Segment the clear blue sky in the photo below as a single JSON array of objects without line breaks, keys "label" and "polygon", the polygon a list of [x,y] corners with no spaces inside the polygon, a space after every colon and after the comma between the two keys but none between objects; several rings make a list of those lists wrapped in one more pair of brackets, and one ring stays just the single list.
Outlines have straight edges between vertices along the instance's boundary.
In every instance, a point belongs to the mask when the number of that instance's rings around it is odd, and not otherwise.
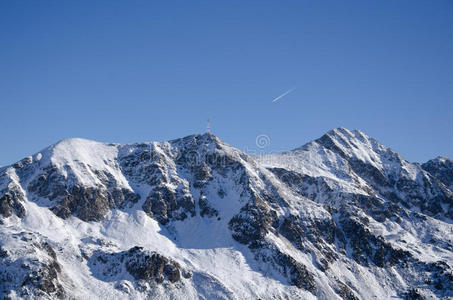
[{"label": "clear blue sky", "polygon": [[[10,164],[63,138],[80,137],[101,141],[126,143],[171,139],[205,131],[206,118],[212,118],[212,133],[242,150],[255,150],[255,136],[265,134],[271,138],[271,145],[266,151],[288,150],[299,146],[338,126],[361,130],[393,148],[412,161],[424,161],[439,155],[453,157],[453,0],[405,1],[176,1],[26,1],[2,0],[0,7],[0,165]],[[294,86],[296,90],[273,104],[271,100]]]}]

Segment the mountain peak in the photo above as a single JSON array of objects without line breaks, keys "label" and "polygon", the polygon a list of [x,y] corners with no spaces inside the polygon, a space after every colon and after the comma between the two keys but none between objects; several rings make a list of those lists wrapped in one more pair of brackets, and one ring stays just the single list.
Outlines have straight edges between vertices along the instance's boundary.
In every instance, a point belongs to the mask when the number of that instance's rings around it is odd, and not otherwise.
[{"label": "mountain peak", "polygon": [[361,131],[356,129],[352,130],[343,127],[339,127],[328,131],[326,134],[327,135],[335,137],[340,137],[344,139],[357,139],[362,140],[371,139],[368,135]]},{"label": "mountain peak", "polygon": [[427,163],[422,164],[422,168],[438,179],[453,190],[453,160],[442,156],[438,156],[437,158],[429,160]]},{"label": "mountain peak", "polygon": [[51,162],[56,165],[61,166],[69,163],[78,162],[82,162],[93,167],[103,168],[106,161],[114,161],[118,153],[117,144],[109,144],[81,138],[70,138],[62,140],[46,149],[49,151],[44,151],[43,156],[45,158],[47,153]]},{"label": "mountain peak", "polygon": [[342,126],[335,128],[328,131],[327,134],[338,135],[352,135],[352,131],[344,127],[340,127]]},{"label": "mountain peak", "polygon": [[179,148],[191,149],[192,150],[201,149],[212,150],[221,148],[228,145],[216,136],[211,133],[206,133],[202,134],[196,134],[187,136],[182,138],[176,139],[169,141],[170,144]]},{"label": "mountain peak", "polygon": [[442,164],[453,164],[453,160],[450,159],[450,158],[443,156],[439,156],[429,161]]},{"label": "mountain peak", "polygon": [[315,141],[316,142],[333,151],[347,157],[355,157],[363,161],[367,161],[373,164],[376,160],[376,154],[382,155],[385,154],[395,155],[402,159],[396,152],[377,141],[377,140],[358,130],[349,130],[342,127],[331,130]]}]

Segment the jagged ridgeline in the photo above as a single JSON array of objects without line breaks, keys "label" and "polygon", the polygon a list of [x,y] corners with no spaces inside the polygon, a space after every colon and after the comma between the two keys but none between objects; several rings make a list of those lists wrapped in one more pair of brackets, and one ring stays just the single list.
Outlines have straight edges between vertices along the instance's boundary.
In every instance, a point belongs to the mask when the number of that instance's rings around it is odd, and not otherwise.
[{"label": "jagged ridgeline", "polygon": [[295,150],[273,155],[250,156],[228,145],[211,134],[195,135],[167,142],[140,143],[131,145],[109,144],[80,139],[64,140],[14,164],[0,169],[0,295],[4,298],[85,299],[89,298],[138,299],[445,299],[453,295],[453,162],[443,156],[421,164],[408,162],[397,153],[361,132],[338,128]]}]

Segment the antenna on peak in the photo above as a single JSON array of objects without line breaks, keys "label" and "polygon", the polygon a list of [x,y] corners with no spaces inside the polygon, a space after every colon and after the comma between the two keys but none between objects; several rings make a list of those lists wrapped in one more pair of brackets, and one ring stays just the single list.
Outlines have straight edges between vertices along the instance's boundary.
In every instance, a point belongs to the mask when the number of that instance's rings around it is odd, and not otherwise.
[{"label": "antenna on peak", "polygon": [[207,120],[206,133],[210,134],[211,133],[210,120],[210,119]]}]

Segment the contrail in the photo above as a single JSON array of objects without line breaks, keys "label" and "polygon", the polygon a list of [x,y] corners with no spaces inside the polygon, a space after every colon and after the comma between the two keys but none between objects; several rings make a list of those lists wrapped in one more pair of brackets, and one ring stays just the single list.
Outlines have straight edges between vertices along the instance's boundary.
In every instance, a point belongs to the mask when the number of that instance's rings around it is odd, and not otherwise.
[{"label": "contrail", "polygon": [[272,102],[276,102],[277,101],[288,94],[294,91],[296,88],[293,88],[285,92],[279,96],[272,100]]}]

